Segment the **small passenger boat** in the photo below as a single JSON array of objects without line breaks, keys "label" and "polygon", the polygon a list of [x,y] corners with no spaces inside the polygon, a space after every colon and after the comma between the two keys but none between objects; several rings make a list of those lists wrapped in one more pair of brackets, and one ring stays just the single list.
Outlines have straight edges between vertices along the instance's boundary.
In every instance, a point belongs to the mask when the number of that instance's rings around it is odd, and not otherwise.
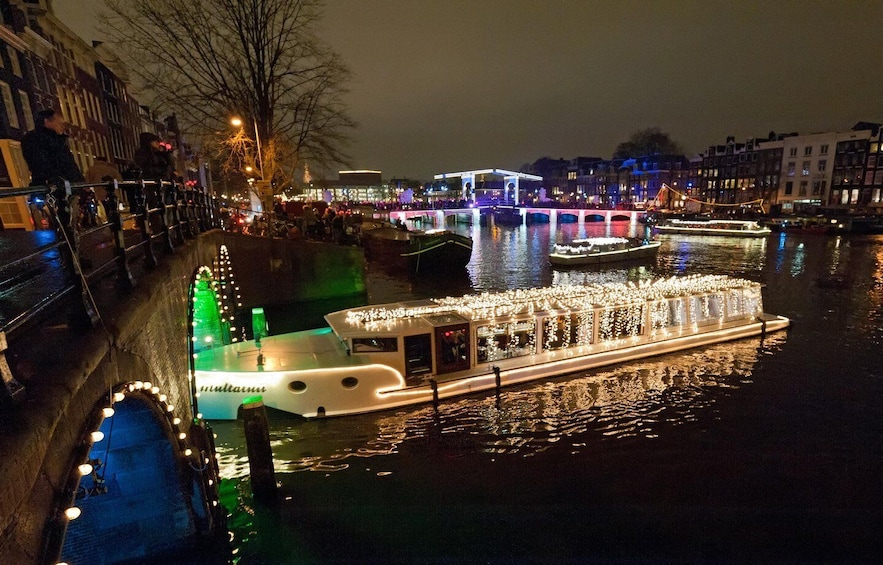
[{"label": "small passenger boat", "polygon": [[657,225],[656,228],[660,234],[681,234],[747,237],[761,237],[769,235],[772,231],[767,227],[761,226],[755,221],[731,220],[689,220],[671,219],[664,223]]},{"label": "small passenger boat", "polygon": [[263,338],[258,348],[253,340],[200,351],[194,368],[200,411],[208,419],[235,419],[245,396],[261,395],[266,406],[307,417],[335,416],[395,408],[447,398],[715,343],[739,339],[787,328],[789,319],[764,313],[760,283],[715,274],[618,284],[566,285],[360,307],[325,315],[329,327]]},{"label": "small passenger boat", "polygon": [[661,244],[660,242],[632,238],[606,237],[573,240],[568,244],[555,244],[552,252],[549,256],[550,263],[557,267],[592,265],[621,261],[641,259],[655,256]]},{"label": "small passenger boat", "polygon": [[473,242],[471,238],[443,229],[434,229],[423,231],[386,226],[362,232],[362,239],[367,259],[381,264],[395,270],[401,270],[413,275],[437,271],[448,271],[452,269],[465,267],[471,259]]}]

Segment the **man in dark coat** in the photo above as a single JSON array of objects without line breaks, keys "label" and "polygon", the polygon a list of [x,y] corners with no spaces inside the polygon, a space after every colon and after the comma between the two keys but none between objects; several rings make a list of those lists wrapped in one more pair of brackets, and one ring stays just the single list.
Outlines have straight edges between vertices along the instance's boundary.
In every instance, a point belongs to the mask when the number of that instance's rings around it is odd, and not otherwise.
[{"label": "man in dark coat", "polygon": [[171,153],[163,149],[160,145],[160,139],[157,135],[147,132],[142,132],[139,137],[140,145],[136,151],[134,156],[135,162],[141,170],[142,178],[146,180],[171,180],[174,176],[174,169]]},{"label": "man in dark coat", "polygon": [[83,175],[76,163],[72,153],[68,146],[64,120],[60,113],[50,109],[37,112],[37,127],[22,138],[21,146],[24,158],[31,172],[31,186],[42,185],[59,178],[75,183],[84,181]]}]

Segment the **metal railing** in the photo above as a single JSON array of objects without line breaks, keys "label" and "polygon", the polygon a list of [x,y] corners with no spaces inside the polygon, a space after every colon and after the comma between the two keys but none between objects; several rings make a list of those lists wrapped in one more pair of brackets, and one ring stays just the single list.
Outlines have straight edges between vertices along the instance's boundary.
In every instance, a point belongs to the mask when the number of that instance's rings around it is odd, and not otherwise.
[{"label": "metal railing", "polygon": [[[62,301],[71,304],[72,319],[68,321],[73,328],[91,327],[99,321],[90,288],[100,280],[114,276],[117,293],[129,292],[136,283],[132,270],[133,262],[140,257],[146,270],[157,267],[160,253],[171,254],[179,246],[203,232],[222,227],[218,201],[203,188],[164,181],[112,181],[100,183],[70,183],[61,180],[57,185],[7,189],[0,190],[0,199],[22,197],[29,199],[30,219],[39,230],[32,232],[0,230],[0,336],[13,335],[49,311],[60,310]],[[96,204],[104,208],[106,221],[99,222],[93,209],[81,214],[80,199],[90,199],[99,187],[107,195]],[[3,369],[4,388],[0,390],[0,396],[11,396],[17,384]],[[120,206],[121,192],[129,206]]]}]

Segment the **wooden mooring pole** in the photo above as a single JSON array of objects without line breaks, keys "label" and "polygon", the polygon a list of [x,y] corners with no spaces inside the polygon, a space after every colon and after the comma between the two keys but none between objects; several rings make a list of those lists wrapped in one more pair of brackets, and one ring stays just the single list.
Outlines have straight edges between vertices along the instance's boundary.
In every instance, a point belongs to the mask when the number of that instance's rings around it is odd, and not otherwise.
[{"label": "wooden mooring pole", "polygon": [[246,398],[243,402],[242,413],[249,464],[253,496],[257,501],[268,502],[275,500],[277,490],[274,471],[272,451],[270,445],[268,424],[265,407],[260,396]]}]

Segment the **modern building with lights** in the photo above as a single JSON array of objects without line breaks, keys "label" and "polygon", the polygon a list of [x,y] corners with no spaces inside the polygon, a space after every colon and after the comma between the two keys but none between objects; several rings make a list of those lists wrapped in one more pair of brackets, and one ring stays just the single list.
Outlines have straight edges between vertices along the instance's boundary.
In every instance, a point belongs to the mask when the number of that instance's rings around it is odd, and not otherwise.
[{"label": "modern building with lights", "polygon": [[339,202],[389,202],[395,200],[398,196],[394,187],[382,181],[380,170],[343,170],[338,172],[338,180],[324,179],[312,182],[304,189],[304,195],[307,200],[314,201]]}]

